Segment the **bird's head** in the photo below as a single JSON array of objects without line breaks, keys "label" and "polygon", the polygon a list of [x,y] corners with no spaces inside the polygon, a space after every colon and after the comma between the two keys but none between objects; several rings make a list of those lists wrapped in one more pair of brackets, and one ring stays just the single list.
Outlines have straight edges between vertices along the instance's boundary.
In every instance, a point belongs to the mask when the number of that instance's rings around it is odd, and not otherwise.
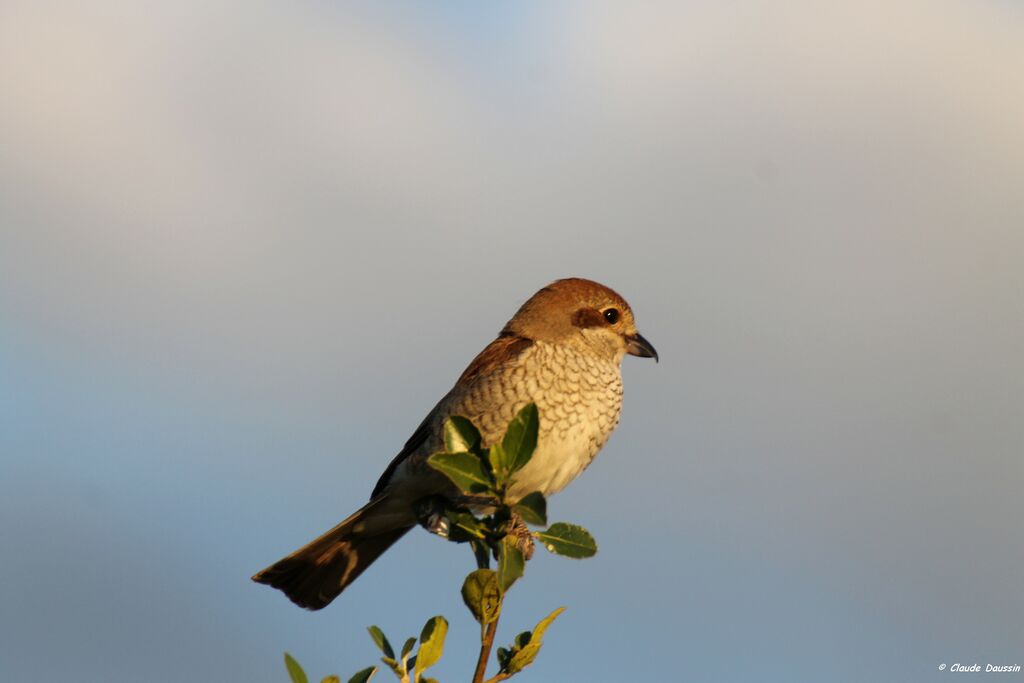
[{"label": "bird's head", "polygon": [[637,330],[632,310],[627,302],[613,290],[596,282],[580,278],[569,278],[555,281],[532,296],[506,325],[504,332],[537,341],[565,344],[591,350],[603,357],[620,361],[625,354],[658,359],[656,350]]}]

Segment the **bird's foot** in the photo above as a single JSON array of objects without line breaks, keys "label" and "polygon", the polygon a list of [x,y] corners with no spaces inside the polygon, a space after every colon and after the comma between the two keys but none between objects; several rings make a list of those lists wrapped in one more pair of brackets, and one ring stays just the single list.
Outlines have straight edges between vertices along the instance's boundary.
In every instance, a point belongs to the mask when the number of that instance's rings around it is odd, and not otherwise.
[{"label": "bird's foot", "polygon": [[417,501],[414,508],[419,524],[429,532],[444,538],[448,538],[451,530],[449,521],[446,515],[446,506],[443,498],[436,496],[430,496]]},{"label": "bird's foot", "polygon": [[513,511],[508,528],[507,535],[514,540],[514,545],[522,553],[525,560],[528,561],[532,558],[535,548],[534,539],[531,532],[526,524],[518,514]]}]

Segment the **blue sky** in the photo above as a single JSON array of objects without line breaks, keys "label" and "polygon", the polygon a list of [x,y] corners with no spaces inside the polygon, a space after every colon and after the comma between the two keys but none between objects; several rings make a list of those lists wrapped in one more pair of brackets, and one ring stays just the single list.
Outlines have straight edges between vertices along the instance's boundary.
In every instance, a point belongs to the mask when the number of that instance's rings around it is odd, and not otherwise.
[{"label": "blue sky", "polygon": [[470,555],[423,533],[410,534],[326,611],[307,614],[248,576],[336,523],[365,500],[379,473],[425,414],[526,297],[555,277],[590,276],[621,291],[663,359],[659,365],[626,358],[623,422],[592,468],[550,503],[552,517],[586,524],[602,546],[597,558],[581,563],[540,555],[510,598],[499,639],[507,640],[561,604],[567,606],[527,680],[934,681],[939,663],[1022,663],[1024,424],[1023,202],[1018,183],[1024,172],[1024,15],[1015,3],[902,1],[882,3],[534,3],[503,6],[291,3],[99,3],[89,8],[12,2],[0,9],[0,548],[0,679],[100,681],[285,680],[280,652],[288,649],[316,675],[349,674],[375,660],[364,626],[377,622],[397,641],[440,612],[453,623],[440,680],[464,680],[470,670],[476,629],[457,597]]}]

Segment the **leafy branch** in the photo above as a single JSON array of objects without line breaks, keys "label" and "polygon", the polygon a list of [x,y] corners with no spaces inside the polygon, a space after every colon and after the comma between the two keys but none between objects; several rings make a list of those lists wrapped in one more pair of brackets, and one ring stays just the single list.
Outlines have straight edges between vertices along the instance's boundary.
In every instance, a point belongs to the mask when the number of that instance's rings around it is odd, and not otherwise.
[{"label": "leafy branch", "polygon": [[[416,502],[415,509],[422,526],[452,542],[469,544],[478,567],[464,579],[461,591],[463,601],[480,626],[480,650],[471,683],[494,683],[509,679],[534,662],[540,650],[546,630],[565,608],[560,606],[529,631],[520,632],[508,647],[497,647],[498,670],[492,677],[484,679],[507,590],[524,574],[526,563],[532,556],[535,541],[554,554],[575,558],[592,557],[597,551],[596,543],[586,528],[561,521],[547,526],[547,504],[542,492],[533,492],[516,499],[511,497],[516,474],[530,463],[537,445],[539,418],[536,406],[530,403],[514,417],[501,441],[485,448],[480,432],[466,417],[452,416],[444,424],[444,451],[429,456],[427,464],[447,477],[462,494],[455,497],[432,496]],[[420,635],[418,653],[411,655],[418,639],[407,638],[398,656],[379,627],[368,627],[371,637],[384,656],[381,661],[404,683],[438,683],[422,673],[440,660],[449,623],[441,615],[428,620]],[[305,672],[289,654],[285,655],[286,667],[293,683],[308,683]],[[348,683],[366,683],[375,675],[379,667],[370,667],[355,674]],[[321,683],[340,683],[339,677],[329,676]],[[548,528],[531,532],[528,524]]]}]

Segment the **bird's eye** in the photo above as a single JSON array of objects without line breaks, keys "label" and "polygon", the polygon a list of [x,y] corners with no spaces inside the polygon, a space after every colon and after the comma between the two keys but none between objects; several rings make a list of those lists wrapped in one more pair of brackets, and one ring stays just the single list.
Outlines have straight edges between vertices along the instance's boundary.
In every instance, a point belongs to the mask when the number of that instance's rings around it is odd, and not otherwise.
[{"label": "bird's eye", "polygon": [[615,324],[619,319],[619,311],[614,308],[609,308],[604,311],[603,315],[606,321],[610,324]]}]

